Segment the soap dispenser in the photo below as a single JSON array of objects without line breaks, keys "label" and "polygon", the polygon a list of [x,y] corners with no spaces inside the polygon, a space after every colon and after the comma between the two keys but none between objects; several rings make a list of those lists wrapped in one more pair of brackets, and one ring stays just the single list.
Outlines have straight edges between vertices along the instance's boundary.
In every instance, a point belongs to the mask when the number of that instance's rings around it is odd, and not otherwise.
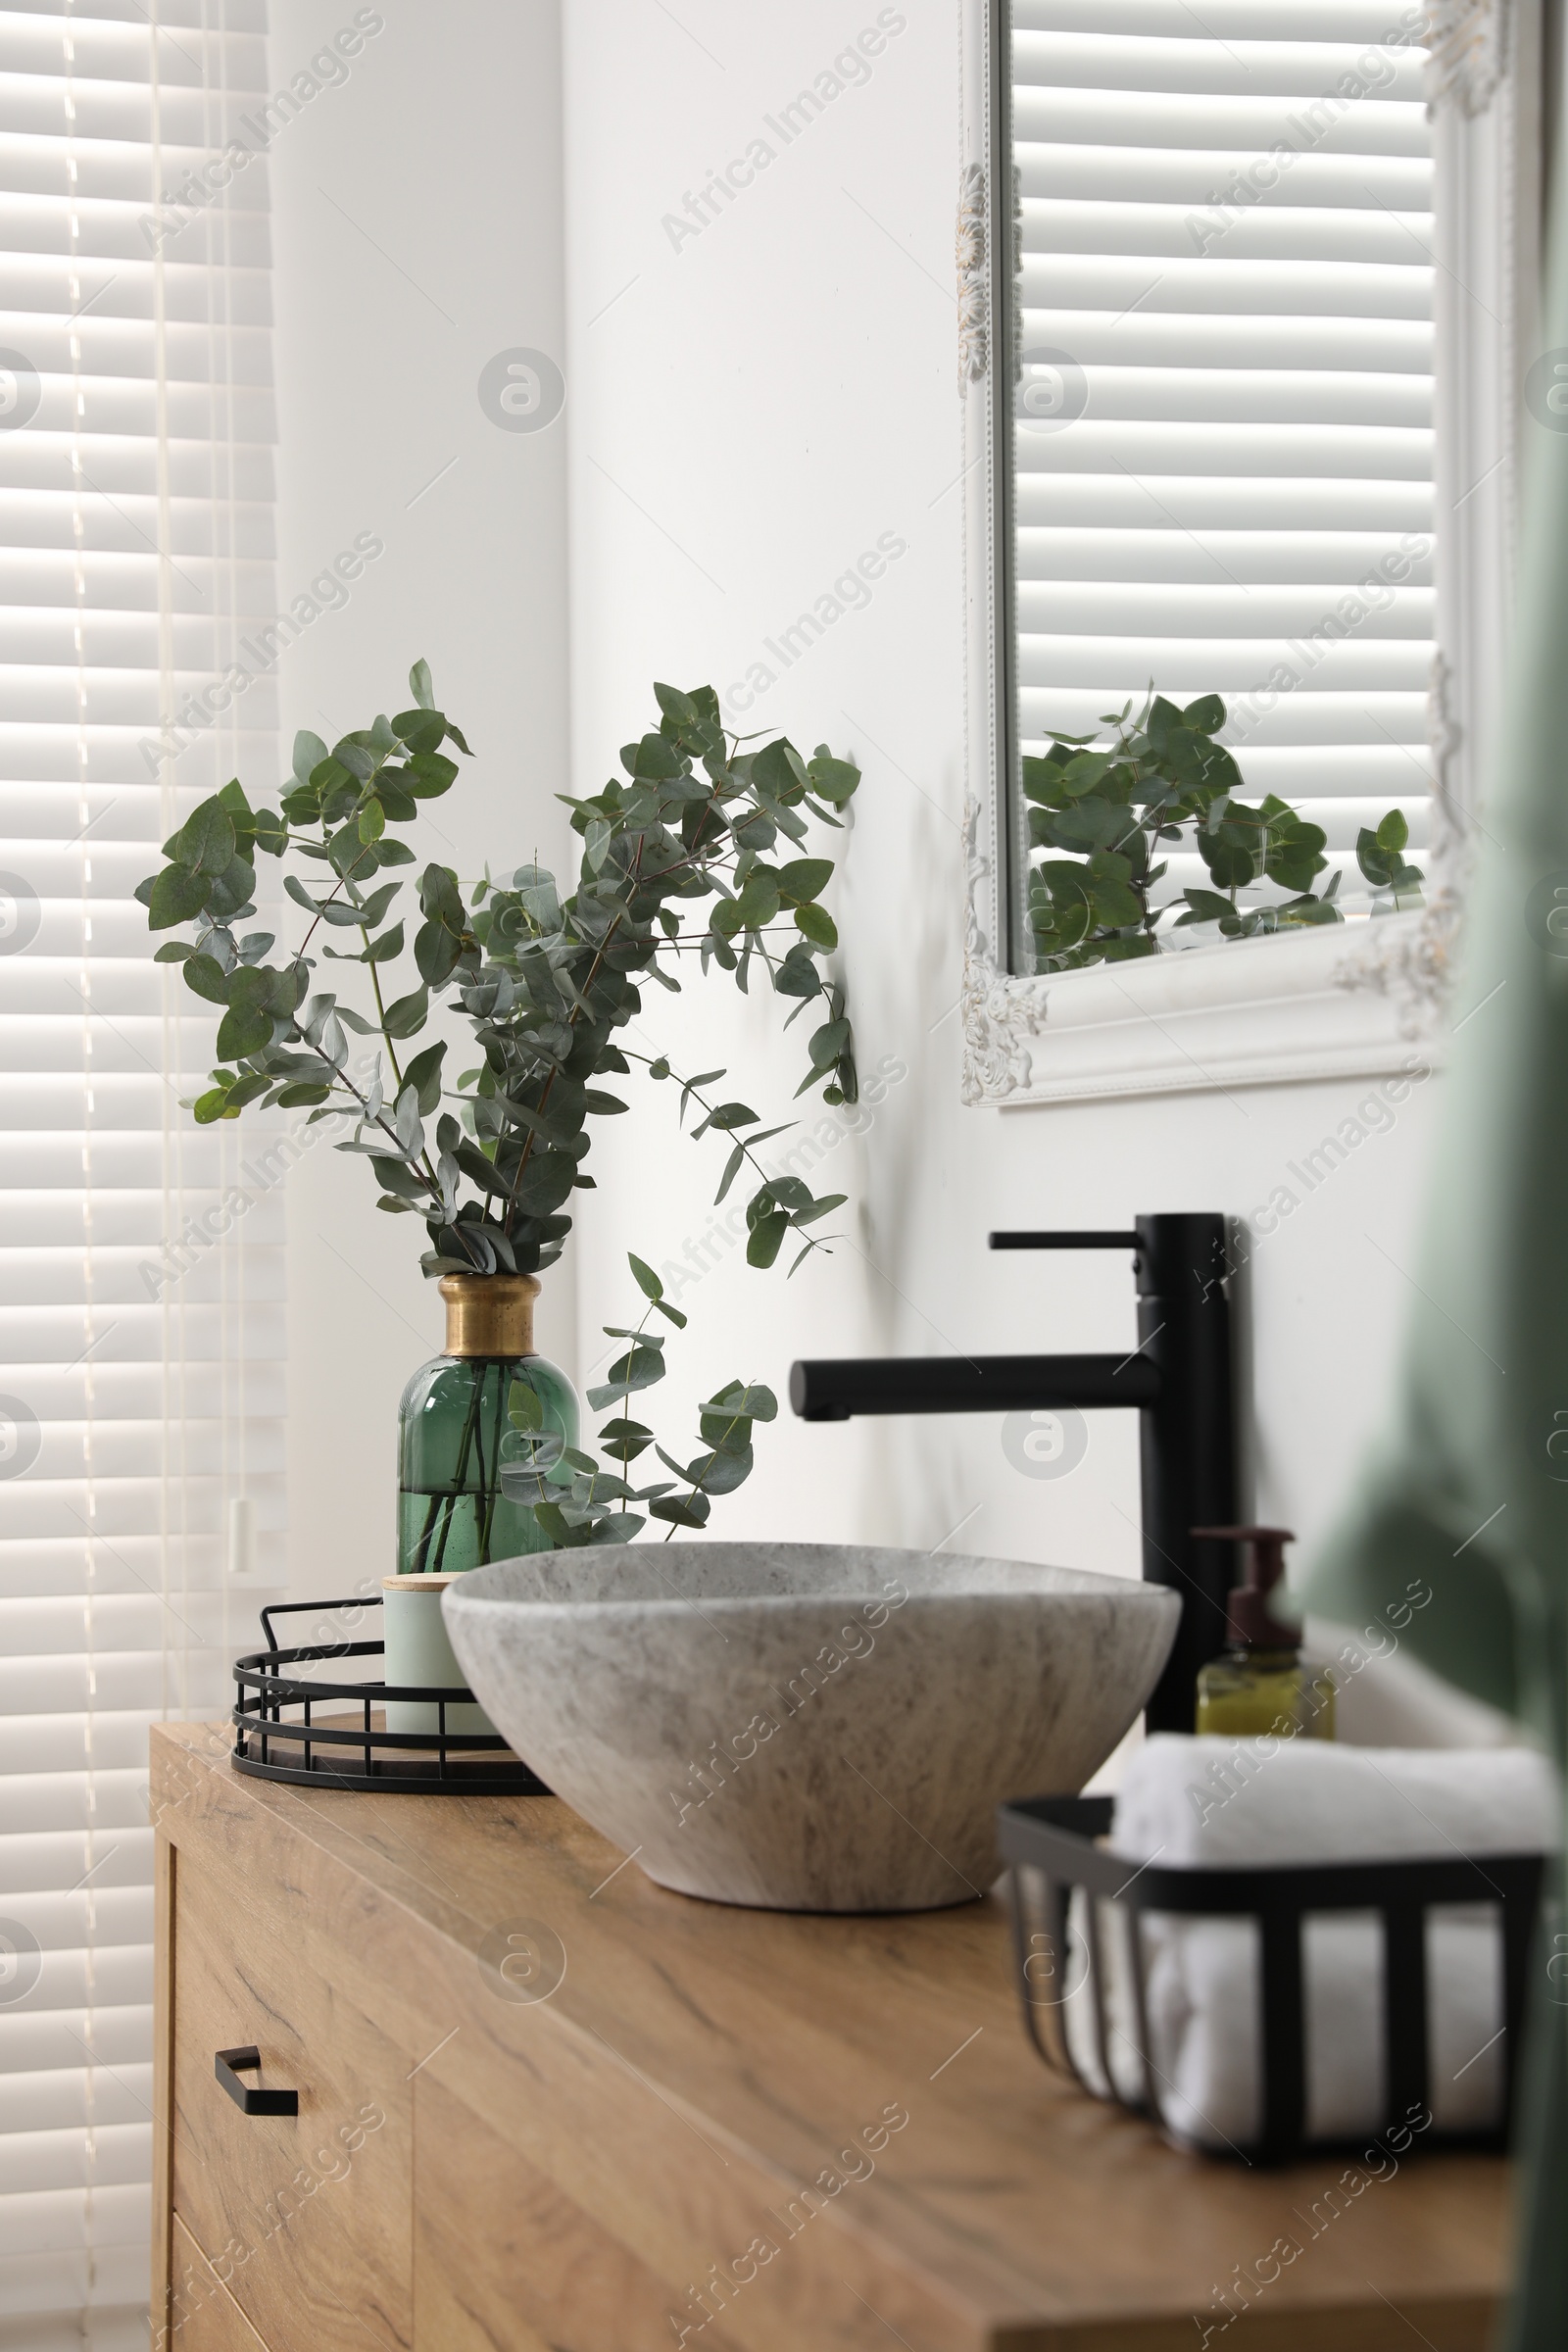
[{"label": "soap dispenser", "polygon": [[1295,1540],[1290,1530],[1258,1526],[1193,1528],[1195,1538],[1238,1542],[1246,1546],[1242,1582],[1231,1591],[1228,1603],[1229,1646],[1200,1670],[1197,1686],[1197,1733],[1246,1737],[1335,1737],[1335,1686],[1326,1669],[1313,1669],[1302,1662],[1298,1633],[1271,1614],[1270,1598],[1284,1577],[1284,1544]]}]

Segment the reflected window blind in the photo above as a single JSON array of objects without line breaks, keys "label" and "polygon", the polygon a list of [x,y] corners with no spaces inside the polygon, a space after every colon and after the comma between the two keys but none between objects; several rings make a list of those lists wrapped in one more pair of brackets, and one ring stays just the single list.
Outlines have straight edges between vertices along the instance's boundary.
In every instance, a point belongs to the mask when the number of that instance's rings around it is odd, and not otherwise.
[{"label": "reflected window blind", "polygon": [[266,153],[218,189],[206,170],[267,88],[264,0],[102,0],[95,6],[0,7],[0,2347],[145,2347],[151,2152],[152,1843],[146,1804],[147,1727],[159,1717],[222,1713],[229,1644],[247,1646],[281,1548],[281,1203],[255,1133],[196,1128],[178,1102],[216,1058],[211,1016],[169,967],[156,967],[134,886],[194,802],[235,772],[270,782],[276,767],[268,678],[213,718],[200,699],[273,607]]},{"label": "reflected window blind", "polygon": [[[1350,911],[1369,905],[1353,859],[1357,828],[1402,807],[1417,860],[1428,834],[1427,691],[1432,664],[1431,161],[1417,8],[1385,0],[1035,0],[1013,7],[1012,100],[1021,218],[1021,368],[1015,434],[1019,710],[1023,752],[1043,752],[1054,730],[1083,735],[1152,684],[1179,705],[1217,690],[1231,709],[1226,732],[1252,801],[1274,791],[1324,829]],[[1159,900],[1208,879],[1194,856],[1173,858]]]}]

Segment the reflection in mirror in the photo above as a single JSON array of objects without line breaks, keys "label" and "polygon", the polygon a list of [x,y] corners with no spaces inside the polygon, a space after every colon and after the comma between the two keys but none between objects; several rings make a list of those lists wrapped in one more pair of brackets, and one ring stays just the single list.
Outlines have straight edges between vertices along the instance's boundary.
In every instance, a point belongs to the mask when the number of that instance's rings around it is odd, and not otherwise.
[{"label": "reflection in mirror", "polygon": [[1420,904],[1430,793],[1426,700],[1433,659],[1432,164],[1419,7],[1393,0],[1212,0],[1201,14],[1170,0],[993,0],[993,204],[1000,755],[1004,762],[1011,969],[1045,973],[1374,917]]}]

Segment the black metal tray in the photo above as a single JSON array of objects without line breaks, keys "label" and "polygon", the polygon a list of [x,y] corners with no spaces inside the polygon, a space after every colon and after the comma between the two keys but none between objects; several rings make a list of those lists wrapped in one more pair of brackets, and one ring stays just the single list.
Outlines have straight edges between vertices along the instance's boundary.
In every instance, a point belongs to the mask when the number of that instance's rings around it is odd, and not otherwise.
[{"label": "black metal tray", "polygon": [[[379,1606],[380,1596],[356,1596],[343,1600],[273,1604],[260,1612],[270,1648],[235,1659],[234,1768],[247,1775],[296,1784],[385,1792],[474,1794],[549,1794],[548,1788],[499,1735],[447,1730],[447,1707],[476,1704],[467,1689],[412,1687],[361,1681],[338,1683],[291,1675],[288,1668],[334,1659],[383,1656],[384,1644],[374,1640],[279,1648],[270,1620],[283,1614]],[[389,1700],[435,1703],[438,1728],[432,1732],[388,1732],[371,1719]],[[360,1721],[318,1718],[322,1702],[346,1703],[359,1711]]]},{"label": "black metal tray", "polygon": [[[1486,1902],[1501,1914],[1503,1993],[1502,2112],[1495,2130],[1463,2132],[1422,2129],[1420,2145],[1504,2146],[1513,2107],[1531,1951],[1540,1910],[1546,1856],[1539,1852],[1353,1864],[1203,1869],[1134,1863],[1094,1842],[1112,1828],[1113,1798],[1042,1796],[999,1808],[999,1848],[1007,1864],[1015,1964],[1026,2031],[1042,2058],[1098,2096],[1106,2096],[1080,2069],[1069,2046],[1059,1990],[1041,1998],[1042,1961],[1054,1985],[1063,1981],[1069,1952],[1069,1902],[1074,1887],[1082,1887],[1094,2051],[1110,2096],[1164,2125],[1161,2086],[1152,2059],[1141,1913],[1248,1916],[1259,1923],[1261,2129],[1256,2140],[1234,2151],[1251,2162],[1286,2162],[1315,2148],[1364,2143],[1307,2137],[1302,1925],[1307,1914],[1338,1910],[1379,1913],[1384,1936],[1385,2128],[1428,2106],[1428,2072],[1425,1914],[1429,1906]],[[1143,2096],[1125,2097],[1107,2058],[1101,1903],[1125,1905],[1134,1914],[1127,1936],[1142,2063]]]}]

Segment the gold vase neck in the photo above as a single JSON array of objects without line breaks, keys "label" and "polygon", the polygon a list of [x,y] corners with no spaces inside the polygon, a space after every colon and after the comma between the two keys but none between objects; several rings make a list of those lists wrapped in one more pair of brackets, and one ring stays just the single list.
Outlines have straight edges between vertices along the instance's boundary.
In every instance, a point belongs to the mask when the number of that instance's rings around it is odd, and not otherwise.
[{"label": "gold vase neck", "polygon": [[534,1354],[533,1309],[541,1285],[529,1275],[453,1275],[442,1277],[438,1286],[446,1307],[446,1354],[461,1357],[516,1358]]}]

